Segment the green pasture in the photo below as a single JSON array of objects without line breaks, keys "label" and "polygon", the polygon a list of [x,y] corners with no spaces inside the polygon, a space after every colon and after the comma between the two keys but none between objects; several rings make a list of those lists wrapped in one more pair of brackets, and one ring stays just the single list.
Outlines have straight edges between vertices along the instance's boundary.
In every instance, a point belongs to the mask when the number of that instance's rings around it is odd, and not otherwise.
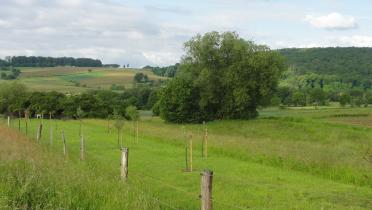
[{"label": "green pasture", "polygon": [[148,75],[149,79],[156,81],[165,79],[165,78],[154,75],[151,71],[134,69],[121,69],[99,68],[77,67],[48,67],[44,68],[34,67],[22,67],[21,70],[21,74],[17,80],[0,80],[0,84],[14,81],[25,84],[31,91],[56,91],[66,93],[76,93],[83,92],[87,90],[102,89],[110,89],[113,84],[127,88],[133,87],[133,81],[134,75],[138,72],[142,72]]},{"label": "green pasture", "polygon": [[[342,109],[335,108],[333,109],[307,109],[285,110],[271,109],[261,111],[261,117],[255,120],[245,121],[218,121],[207,123],[208,133],[208,159],[201,158],[201,141],[204,128],[202,125],[185,125],[186,133],[193,135],[193,172],[184,172],[185,164],[185,140],[181,125],[168,124],[155,117],[145,116],[140,122],[139,142],[134,141],[132,122],[125,122],[123,145],[129,148],[129,181],[119,187],[135,192],[140,192],[145,201],[136,208],[165,209],[198,209],[200,205],[199,195],[200,191],[200,172],[204,169],[210,169],[214,171],[213,186],[214,209],[372,209],[372,203],[372,162],[368,161],[369,149],[372,145],[372,130],[368,124],[355,123],[356,118],[366,122],[372,121],[371,108]],[[117,142],[117,131],[111,127],[111,135],[108,131],[108,124],[107,120],[89,119],[83,121],[83,131],[86,141],[86,161],[79,162],[79,121],[71,120],[44,120],[41,146],[58,158],[62,159],[61,130],[65,131],[68,148],[68,156],[64,162],[69,165],[77,165],[94,174],[97,179],[120,183],[119,176],[120,151]],[[94,208],[103,208],[118,201],[107,198],[94,200]],[[28,133],[31,142],[35,142],[36,128],[40,120],[32,119]],[[12,128],[18,130],[18,122],[15,118],[12,122]],[[53,133],[53,142],[50,146],[49,135],[50,127]],[[21,120],[21,132],[25,133],[24,121]],[[134,197],[128,200],[138,202]]]}]

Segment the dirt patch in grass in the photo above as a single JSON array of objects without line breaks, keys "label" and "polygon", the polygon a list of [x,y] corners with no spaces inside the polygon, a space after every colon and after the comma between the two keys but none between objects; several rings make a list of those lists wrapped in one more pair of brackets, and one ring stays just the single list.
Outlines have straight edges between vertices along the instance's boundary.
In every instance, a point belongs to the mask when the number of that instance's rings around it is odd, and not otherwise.
[{"label": "dirt patch in grass", "polygon": [[41,149],[36,147],[35,147],[34,143],[33,143],[28,139],[21,134],[14,130],[1,125],[0,126],[0,161],[6,161],[23,159],[26,157],[30,160],[38,158],[38,154],[40,154],[37,150]]},{"label": "dirt patch in grass", "polygon": [[372,127],[372,117],[366,116],[352,117],[354,116],[349,116],[345,117],[333,117],[329,118],[329,121],[344,124],[355,125],[367,127]]}]

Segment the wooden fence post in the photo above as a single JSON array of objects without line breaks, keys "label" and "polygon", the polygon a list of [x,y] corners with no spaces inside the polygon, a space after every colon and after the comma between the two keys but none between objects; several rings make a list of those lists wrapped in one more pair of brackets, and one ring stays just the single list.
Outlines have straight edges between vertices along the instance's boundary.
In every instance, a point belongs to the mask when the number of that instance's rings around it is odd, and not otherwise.
[{"label": "wooden fence post", "polygon": [[84,139],[83,134],[80,139],[80,160],[83,160],[81,161],[85,160],[85,150]]},{"label": "wooden fence post", "polygon": [[139,124],[137,119],[136,124],[136,143],[138,143],[139,133]]},{"label": "wooden fence post", "polygon": [[8,116],[7,121],[8,127],[10,127],[10,116]]},{"label": "wooden fence post", "polygon": [[21,115],[19,110],[18,112],[18,129],[20,133],[21,131]]},{"label": "wooden fence post", "polygon": [[185,126],[182,126],[182,132],[185,139],[185,143],[184,141],[185,145],[185,171],[186,173],[189,169],[188,153],[188,143],[186,134],[185,130]]},{"label": "wooden fence post", "polygon": [[193,152],[192,154],[193,150],[192,152],[193,148],[192,139],[192,135],[190,135],[189,138],[189,172],[192,172],[193,170],[193,163],[192,165],[193,157]]},{"label": "wooden fence post", "polygon": [[212,185],[213,175],[213,171],[208,170],[204,170],[201,174],[202,175],[201,180],[201,196],[200,194],[201,202],[201,210],[212,210]]},{"label": "wooden fence post", "polygon": [[41,138],[42,132],[42,124],[39,124],[39,126],[37,132],[36,138],[37,142],[39,142]]},{"label": "wooden fence post", "polygon": [[67,149],[65,137],[64,130],[62,130],[62,137],[63,149],[63,153],[65,157],[67,154]]},{"label": "wooden fence post", "polygon": [[53,143],[53,130],[51,126],[50,128],[50,145],[54,144]]},{"label": "wooden fence post", "polygon": [[52,145],[53,141],[53,136],[52,121],[52,114],[53,113],[49,112],[49,127],[50,141],[50,145]]},{"label": "wooden fence post", "polygon": [[29,116],[29,112],[27,109],[25,112],[25,132],[27,136],[28,134],[28,126]]},{"label": "wooden fence post", "polygon": [[208,154],[208,130],[206,127],[205,130],[203,140],[203,157],[206,158],[207,158]]},{"label": "wooden fence post", "polygon": [[129,149],[127,148],[122,148],[121,163],[121,177],[124,181],[127,180],[128,176],[128,153]]},{"label": "wooden fence post", "polygon": [[28,134],[28,120],[25,116],[25,133],[27,137]]}]

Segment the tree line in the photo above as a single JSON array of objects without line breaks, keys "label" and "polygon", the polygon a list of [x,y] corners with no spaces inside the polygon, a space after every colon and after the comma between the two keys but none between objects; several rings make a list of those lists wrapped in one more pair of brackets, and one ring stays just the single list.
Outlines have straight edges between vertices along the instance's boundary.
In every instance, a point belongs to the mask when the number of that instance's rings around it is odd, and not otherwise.
[{"label": "tree line", "polygon": [[150,70],[156,75],[166,77],[175,77],[176,74],[179,69],[180,65],[179,63],[174,64],[176,65],[172,65],[164,67],[157,67],[147,66],[143,67],[143,69]]},{"label": "tree line", "polygon": [[27,67],[48,67],[65,66],[88,67],[102,67],[102,63],[99,59],[85,58],[60,57],[56,58],[52,57],[30,56],[15,56],[11,57],[7,57],[4,61],[0,59],[0,66],[4,66]]},{"label": "tree line", "polygon": [[[103,64],[102,67],[113,68],[120,68],[120,65],[118,64]],[[125,64],[124,67],[125,69]]]},{"label": "tree line", "polygon": [[130,106],[136,106],[138,109],[147,110],[151,109],[158,99],[158,95],[157,91],[149,88],[135,88],[124,91],[120,93],[108,90],[100,90],[88,91],[80,94],[72,95],[68,95],[56,92],[35,92],[27,91],[27,88],[23,84],[15,83],[11,83],[9,84],[0,84],[0,113],[16,116],[22,116],[26,110],[31,114],[47,114],[52,113],[53,117],[64,118],[76,118],[78,110],[80,110],[84,113],[84,117],[95,118],[107,118],[108,116],[112,116],[116,113],[125,116],[126,108]]},{"label": "tree line", "polygon": [[279,87],[271,101],[271,106],[291,106],[295,107],[308,106],[328,106],[331,102],[338,103],[342,106],[346,106],[347,105],[359,107],[372,105],[372,92],[357,88],[341,91],[335,91],[323,89],[319,87],[311,88],[294,89],[289,87],[283,86],[284,87]]},{"label": "tree line", "polygon": [[358,87],[366,89],[372,89],[372,48],[366,48],[348,47],[344,48],[338,47],[334,48],[330,47],[328,48],[316,48],[298,49],[294,48],[290,49],[281,49],[277,51],[286,58],[287,62],[294,74],[294,76],[299,76],[311,74],[319,75],[333,80],[328,80],[328,83],[340,83],[354,87]]}]

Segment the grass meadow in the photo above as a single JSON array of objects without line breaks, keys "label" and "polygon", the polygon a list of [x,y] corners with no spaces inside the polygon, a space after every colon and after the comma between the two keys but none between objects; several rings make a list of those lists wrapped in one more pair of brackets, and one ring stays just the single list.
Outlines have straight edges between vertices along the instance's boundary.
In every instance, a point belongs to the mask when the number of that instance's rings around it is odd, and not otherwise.
[{"label": "grass meadow", "polygon": [[[127,182],[120,181],[120,152],[117,142],[117,131],[113,128],[108,133],[108,124],[107,120],[89,119],[83,121],[83,131],[86,141],[86,161],[79,161],[79,121],[71,120],[43,120],[44,129],[40,143],[35,142],[36,130],[39,120],[32,119],[26,137],[25,133],[24,120],[21,121],[21,135],[18,131],[18,119],[12,120],[12,128],[7,128],[5,119],[1,124],[0,140],[1,144],[0,151],[0,208],[18,208],[115,209],[200,209],[200,172],[204,169],[213,169],[213,209],[372,209],[372,203],[372,121],[371,108],[323,108],[318,109],[294,109],[284,110],[272,109],[262,110],[258,119],[246,121],[239,120],[207,122],[208,134],[208,158],[204,159],[201,155],[201,144],[204,127],[196,124],[182,125],[168,124],[156,117],[143,116],[139,124],[139,142],[134,141],[132,122],[125,122],[123,145],[129,148],[129,178]],[[193,172],[184,172],[185,164],[185,133],[193,135]],[[61,130],[65,130],[68,152],[68,157],[63,157],[61,138]],[[53,134],[53,142],[50,144],[50,129]]]},{"label": "grass meadow", "polygon": [[[77,67],[47,67],[43,68],[33,67],[24,67],[19,69],[21,69],[21,73],[17,81],[26,85],[31,91],[55,91],[67,93],[76,93],[94,89],[110,89],[113,84],[127,88],[133,87],[133,77],[140,70],[133,69],[121,69],[99,68]],[[165,78],[154,75],[151,71],[145,70],[140,71],[147,74],[150,80],[158,81],[159,80],[164,80]],[[14,82],[10,81],[0,80],[0,83],[9,82]]]}]

